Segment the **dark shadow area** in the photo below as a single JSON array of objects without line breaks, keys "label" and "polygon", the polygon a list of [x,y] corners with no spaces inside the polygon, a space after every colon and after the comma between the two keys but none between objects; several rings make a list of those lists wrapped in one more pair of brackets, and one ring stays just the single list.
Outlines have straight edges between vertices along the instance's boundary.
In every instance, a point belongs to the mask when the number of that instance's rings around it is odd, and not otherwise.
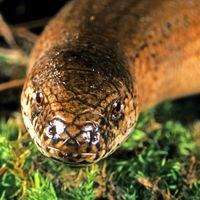
[{"label": "dark shadow area", "polygon": [[57,1],[53,0],[44,1],[24,0],[1,0],[0,3],[0,11],[3,15],[6,20],[7,21],[12,24],[27,22],[34,20],[37,20],[43,18],[50,17],[56,13],[67,1],[68,0],[61,0]]},{"label": "dark shadow area", "polygon": [[161,123],[170,120],[179,121],[184,124],[192,123],[193,122],[200,119],[200,95],[196,95],[194,96],[188,97],[180,99],[175,100],[171,102],[167,102],[159,105],[157,106],[155,115],[156,121],[161,122]]}]

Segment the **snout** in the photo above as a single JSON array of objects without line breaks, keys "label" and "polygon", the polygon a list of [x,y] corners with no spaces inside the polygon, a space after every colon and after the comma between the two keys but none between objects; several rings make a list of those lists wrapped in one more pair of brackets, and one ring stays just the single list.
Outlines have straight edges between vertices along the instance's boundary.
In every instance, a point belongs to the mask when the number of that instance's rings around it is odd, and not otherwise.
[{"label": "snout", "polygon": [[105,152],[105,145],[104,138],[102,138],[102,131],[99,126],[98,123],[90,121],[81,126],[76,125],[72,124],[66,124],[62,118],[56,117],[53,120],[49,121],[47,128],[44,131],[44,141],[42,145],[42,149],[46,149],[45,154],[54,159],[59,160],[66,163],[75,164],[73,165],[89,164],[94,162],[98,160],[102,157]]}]

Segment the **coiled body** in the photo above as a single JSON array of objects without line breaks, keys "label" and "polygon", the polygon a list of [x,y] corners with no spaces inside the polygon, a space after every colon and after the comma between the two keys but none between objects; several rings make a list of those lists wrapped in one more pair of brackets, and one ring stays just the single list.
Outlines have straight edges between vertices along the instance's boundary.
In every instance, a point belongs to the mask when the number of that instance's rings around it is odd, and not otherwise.
[{"label": "coiled body", "polygon": [[200,22],[199,18],[200,4],[199,0],[166,0],[162,1],[156,0],[135,0],[131,1],[109,0],[98,1],[94,0],[75,0],[67,4],[47,26],[32,51],[29,70],[22,94],[21,100],[23,117],[27,128],[39,149],[46,155],[69,164],[80,165],[93,163],[111,154],[128,136],[133,130],[140,112],[164,100],[197,93],[200,91],[200,82],[199,78],[200,72]]}]

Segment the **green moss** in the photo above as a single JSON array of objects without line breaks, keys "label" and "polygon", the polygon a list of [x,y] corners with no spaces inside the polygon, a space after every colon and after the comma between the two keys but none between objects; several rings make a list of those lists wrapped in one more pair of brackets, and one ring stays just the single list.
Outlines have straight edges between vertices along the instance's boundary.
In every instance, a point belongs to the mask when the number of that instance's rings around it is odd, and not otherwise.
[{"label": "green moss", "polygon": [[52,183],[51,182],[47,177],[44,177],[37,171],[33,173],[33,175],[32,184],[28,187],[26,189],[26,195],[25,199],[30,200],[37,200],[35,199],[42,200],[47,199],[56,200],[58,199],[54,188]]},{"label": "green moss", "polygon": [[69,187],[64,198],[70,199],[73,200],[91,200],[95,199],[94,188],[94,182],[95,178],[97,175],[98,169],[97,165],[93,165],[92,167],[87,167],[85,170],[85,176],[84,180],[77,189],[76,189]]}]

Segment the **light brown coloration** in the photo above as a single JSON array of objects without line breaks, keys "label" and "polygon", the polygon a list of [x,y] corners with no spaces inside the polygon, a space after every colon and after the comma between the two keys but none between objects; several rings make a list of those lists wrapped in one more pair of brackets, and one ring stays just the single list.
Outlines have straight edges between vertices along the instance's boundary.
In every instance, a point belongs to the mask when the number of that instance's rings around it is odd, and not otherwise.
[{"label": "light brown coloration", "polygon": [[47,26],[36,44],[31,56],[29,73],[22,94],[22,112],[26,126],[35,142],[44,154],[55,159],[74,165],[80,165],[93,163],[111,154],[126,139],[133,129],[140,112],[164,100],[200,92],[200,37],[200,22],[199,18],[200,0],[134,0],[130,1],[110,0],[95,1],[91,0],[74,0],[67,4]]}]

